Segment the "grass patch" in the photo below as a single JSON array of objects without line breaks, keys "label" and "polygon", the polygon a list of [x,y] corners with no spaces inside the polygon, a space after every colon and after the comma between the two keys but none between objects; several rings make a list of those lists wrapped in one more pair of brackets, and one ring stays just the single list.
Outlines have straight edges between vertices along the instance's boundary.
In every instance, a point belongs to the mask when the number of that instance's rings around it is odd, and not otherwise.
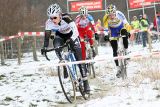
[{"label": "grass patch", "polygon": [[10,97],[7,97],[3,100],[9,102],[10,101],[14,101],[14,99]]},{"label": "grass patch", "polygon": [[23,77],[29,77],[33,76],[33,74],[24,74]]},{"label": "grass patch", "polygon": [[7,76],[4,75],[0,75],[0,80],[4,80],[2,79]]},{"label": "grass patch", "polygon": [[37,107],[39,105],[31,103],[30,102],[29,107]]},{"label": "grass patch", "polygon": [[138,63],[138,67],[136,68],[139,68],[140,73],[143,79],[144,78],[149,78],[153,81],[158,80],[160,80],[160,65],[159,67],[160,63],[160,58],[156,58],[153,57],[149,58],[144,58],[140,60],[135,61]]}]

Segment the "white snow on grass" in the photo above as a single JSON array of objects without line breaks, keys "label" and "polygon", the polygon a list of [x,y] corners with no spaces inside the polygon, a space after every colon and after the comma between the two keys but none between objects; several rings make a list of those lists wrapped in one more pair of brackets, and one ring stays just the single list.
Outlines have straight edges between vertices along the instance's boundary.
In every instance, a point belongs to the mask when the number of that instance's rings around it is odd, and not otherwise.
[{"label": "white snow on grass", "polygon": [[[34,106],[41,107],[52,107],[60,103],[68,103],[63,94],[58,80],[56,67],[51,66],[59,62],[54,52],[48,53],[48,55],[51,61],[47,61],[38,51],[38,62],[33,61],[32,53],[24,54],[22,60],[22,64],[20,65],[17,64],[17,59],[9,59],[5,60],[6,66],[0,66],[0,107],[30,107]],[[107,92],[105,97],[103,98],[92,99],[82,104],[77,105],[80,107],[143,107],[159,107],[160,103],[160,81],[158,80],[153,81],[149,78],[145,78],[141,81],[136,83],[136,77],[133,81],[134,76],[138,75],[140,69],[142,69],[140,64],[135,61],[128,62],[128,80],[117,79],[115,76],[116,71],[114,61],[109,59],[105,62],[97,62],[95,63],[97,78],[103,80],[105,84],[114,87]],[[94,58],[97,59],[101,59],[107,57],[105,56],[112,58],[112,50],[110,46],[99,46],[99,55]],[[136,45],[128,47],[131,52],[129,55],[134,55],[138,54],[145,53],[145,54],[149,52],[148,48],[142,48],[142,45]],[[152,45],[154,51],[160,51],[159,46],[160,48],[160,43],[155,43]],[[94,90],[95,86],[93,83],[90,88]],[[91,93],[94,94],[94,91]]]}]

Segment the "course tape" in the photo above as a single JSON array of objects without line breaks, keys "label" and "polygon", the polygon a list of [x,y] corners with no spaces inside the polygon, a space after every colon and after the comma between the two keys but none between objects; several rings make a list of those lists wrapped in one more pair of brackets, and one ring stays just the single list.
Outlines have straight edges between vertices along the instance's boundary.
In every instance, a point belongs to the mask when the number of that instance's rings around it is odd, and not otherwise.
[{"label": "course tape", "polygon": [[[26,36],[44,36],[44,32],[19,32],[18,35],[16,35],[5,37],[0,39],[0,43],[1,42],[15,38]],[[135,30],[131,30],[131,34],[135,33],[142,32],[142,30],[137,29]],[[103,34],[107,35],[109,33],[106,31],[100,31],[96,32],[99,34]],[[160,32],[152,31],[147,31],[151,34],[153,34],[160,35]]]},{"label": "course tape", "polygon": [[22,37],[19,35],[14,35],[12,36],[5,37],[1,39],[0,38],[0,42],[1,42],[15,38]]},{"label": "course tape", "polygon": [[160,57],[160,52],[153,52],[144,54],[128,55],[124,56],[111,57],[105,56],[107,57],[103,56],[103,58],[99,59],[84,60],[72,62],[58,63],[53,64],[52,66],[62,66],[74,64],[79,64],[90,63],[101,62],[105,62],[111,60],[124,59],[128,59],[128,58],[132,60],[133,59],[148,58],[155,57],[157,57],[155,58]]},{"label": "course tape", "polygon": [[11,39],[25,36],[44,36],[44,32],[19,32],[18,35],[9,36],[5,36],[5,37],[0,39],[0,42],[6,41]]}]

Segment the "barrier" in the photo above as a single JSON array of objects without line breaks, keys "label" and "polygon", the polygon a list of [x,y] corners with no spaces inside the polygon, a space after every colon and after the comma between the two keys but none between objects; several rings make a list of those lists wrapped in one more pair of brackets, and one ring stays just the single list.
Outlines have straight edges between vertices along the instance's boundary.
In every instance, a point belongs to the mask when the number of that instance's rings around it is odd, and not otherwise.
[{"label": "barrier", "polygon": [[15,38],[21,37],[21,35],[12,35],[14,36],[5,37],[1,39],[0,38],[0,42],[1,42]]},{"label": "barrier", "polygon": [[5,37],[0,39],[0,43],[1,42],[12,39],[25,36],[44,36],[44,32],[20,32],[16,35],[6,37],[5,35]]},{"label": "barrier", "polygon": [[62,66],[74,64],[90,63],[99,62],[105,62],[109,60],[125,59],[131,58],[129,59],[132,59],[145,58],[149,57],[147,58],[156,56],[160,57],[160,52],[151,52],[153,53],[142,54],[132,55],[120,56],[114,57],[110,57],[106,56],[101,59],[96,59],[88,60],[84,60],[72,62],[62,63],[57,63],[50,65],[53,66]]},{"label": "barrier", "polygon": [[[1,42],[11,39],[25,36],[44,36],[44,32],[19,32],[18,35],[8,36],[10,37],[5,37],[1,39],[0,38],[0,42]],[[142,30],[137,29],[135,30],[131,30],[131,34],[135,33],[142,32]],[[109,33],[106,31],[97,31],[98,34],[103,34],[107,35]],[[154,31],[147,31],[152,34],[160,35],[160,32]]]},{"label": "barrier", "polygon": [[25,36],[44,36],[44,32],[19,32],[18,35]]},{"label": "barrier", "polygon": [[[35,37],[38,36],[36,37],[44,36],[44,32],[19,32],[18,35],[8,36],[10,37],[5,37],[1,39],[0,38],[0,42],[6,41],[11,39],[27,36],[31,36]],[[108,59],[104,59],[90,60],[82,61],[78,62],[74,62],[75,64],[84,63],[95,62],[99,61],[103,61],[110,60],[110,58],[105,57]],[[120,56],[118,57],[111,58],[114,60],[120,58],[131,58],[131,56]],[[151,32],[152,34],[156,34],[160,35],[160,32],[152,31],[148,31]],[[132,56],[134,58],[143,57],[143,55],[135,55],[137,56]],[[135,32],[133,33],[137,32],[141,32],[141,30],[132,30],[132,32]],[[106,31],[101,31],[98,33],[106,33]],[[159,55],[159,53],[153,53],[155,54],[151,53],[154,55],[158,55],[157,54]],[[34,42],[35,41],[36,38],[34,38]],[[67,64],[71,64],[73,63],[69,63]],[[36,53],[35,50],[34,53]],[[34,48],[36,49],[35,46]],[[60,64],[63,65],[65,64]],[[34,44],[36,43],[32,43]],[[57,65],[56,63],[55,65]]]}]

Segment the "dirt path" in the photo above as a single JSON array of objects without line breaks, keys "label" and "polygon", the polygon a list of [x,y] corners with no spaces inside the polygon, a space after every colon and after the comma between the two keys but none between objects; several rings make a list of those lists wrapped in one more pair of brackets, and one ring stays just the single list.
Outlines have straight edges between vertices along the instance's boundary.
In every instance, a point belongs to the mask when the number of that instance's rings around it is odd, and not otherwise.
[{"label": "dirt path", "polygon": [[[106,85],[103,80],[98,77],[97,77],[93,79],[90,79],[91,89],[91,95],[89,100],[90,100],[100,98],[104,98],[102,97],[106,96],[107,93],[111,90],[111,86],[110,85]],[[84,100],[81,96],[78,96],[76,102],[73,104],[71,104],[67,102],[62,104],[62,102],[57,102],[58,104],[54,107],[76,107],[78,103],[79,104],[82,104],[88,101],[88,100]]]}]

